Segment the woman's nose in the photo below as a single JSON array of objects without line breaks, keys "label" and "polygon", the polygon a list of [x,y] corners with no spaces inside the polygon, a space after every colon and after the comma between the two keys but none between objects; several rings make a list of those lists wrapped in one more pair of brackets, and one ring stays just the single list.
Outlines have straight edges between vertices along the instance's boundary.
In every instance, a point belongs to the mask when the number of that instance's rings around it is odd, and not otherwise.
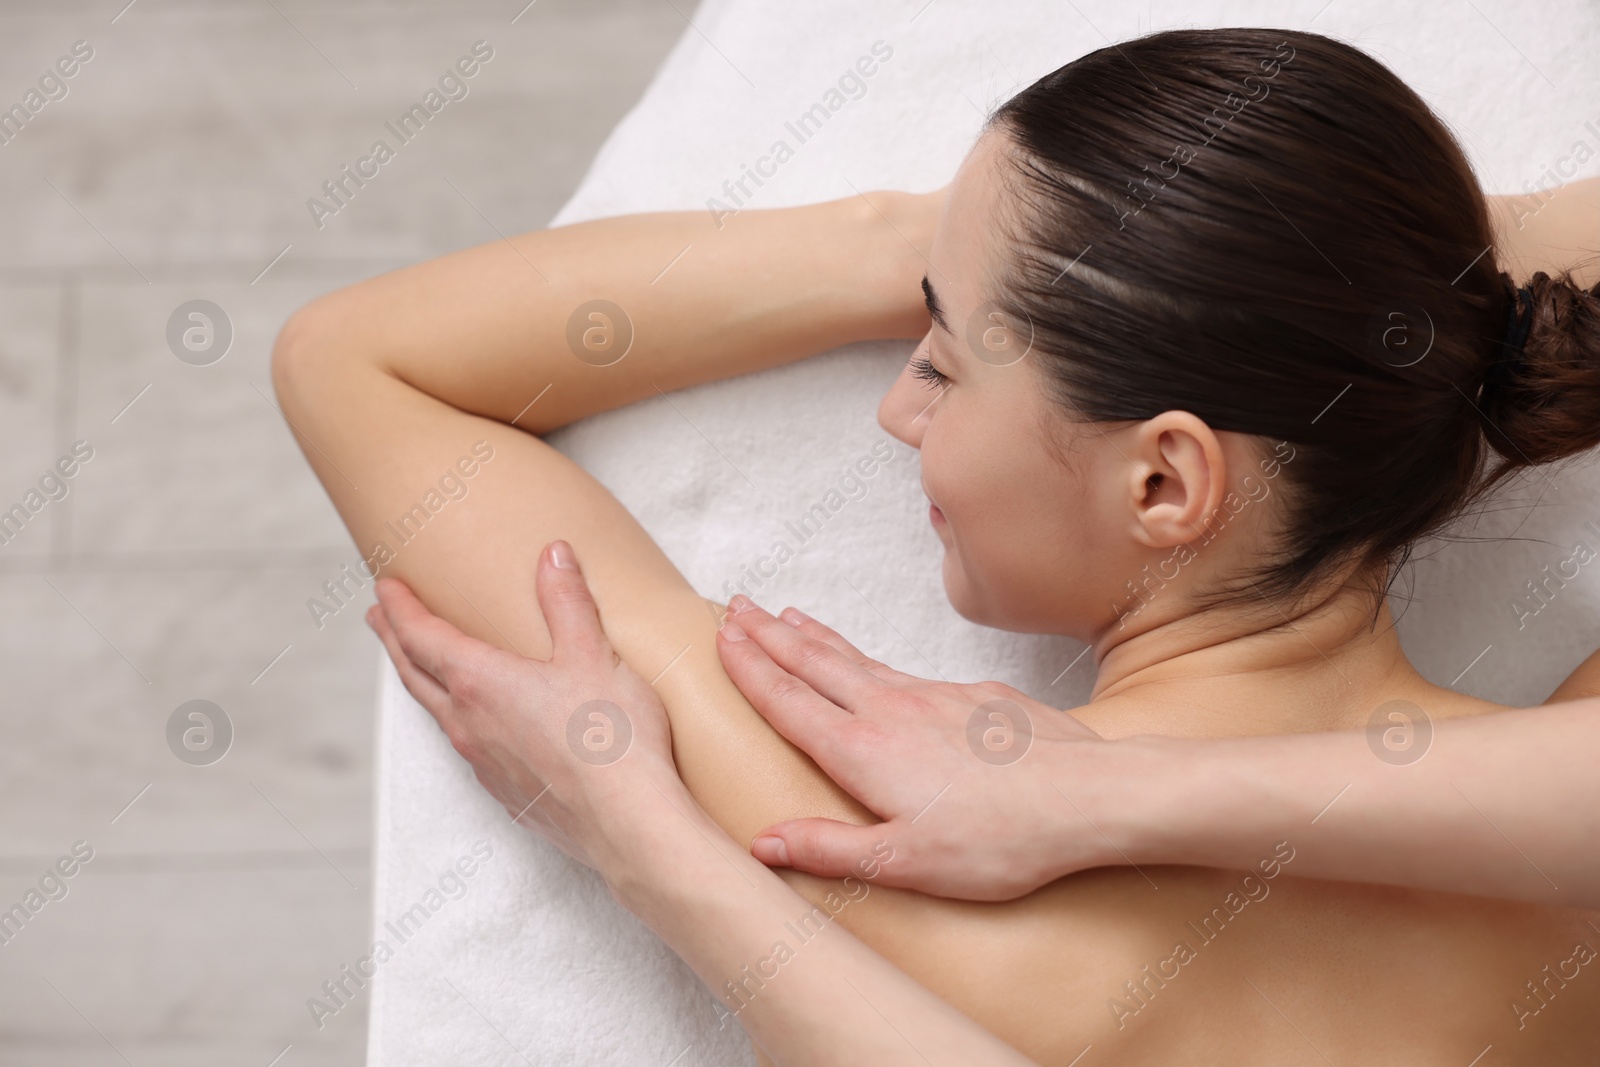
[{"label": "woman's nose", "polygon": [[[909,361],[880,402],[877,415],[879,424],[896,439],[914,448],[920,449],[920,443],[942,388],[935,390],[911,373]],[[915,358],[921,351],[920,345],[911,358]]]}]

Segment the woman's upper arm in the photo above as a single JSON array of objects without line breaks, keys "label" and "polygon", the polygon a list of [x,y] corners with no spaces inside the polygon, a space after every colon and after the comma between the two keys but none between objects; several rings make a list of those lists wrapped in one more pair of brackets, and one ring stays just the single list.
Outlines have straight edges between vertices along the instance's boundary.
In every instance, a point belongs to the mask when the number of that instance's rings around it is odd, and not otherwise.
[{"label": "woman's upper arm", "polygon": [[[721,228],[703,212],[675,212],[604,219],[516,236],[389,272],[315,300],[289,320],[273,353],[273,381],[297,439],[371,568],[405,579],[430,609],[478,638],[538,658],[549,654],[549,638],[533,595],[534,560],[542,545],[558,537],[572,543],[618,653],[661,692],[673,722],[683,778],[709,812],[737,835],[804,811],[861,817],[866,814],[761,719],[726,676],[715,649],[716,616],[626,510],[586,472],[522,428],[547,429],[660,392],[771,366],[863,337],[912,336],[927,324],[917,291],[922,257],[902,233],[926,239],[943,196],[876,195],[796,208],[747,212]],[[572,337],[592,302],[620,304],[637,329],[639,343],[595,361]]]},{"label": "woman's upper arm", "polygon": [[[725,673],[715,644],[721,606],[698,595],[633,517],[604,487],[569,459],[529,433],[453,408],[362,360],[324,359],[274,367],[283,409],[364,557],[382,542],[394,550],[381,571],[404,579],[431,611],[484,641],[540,659],[550,655],[549,637],[533,591],[537,554],[558,537],[572,544],[612,644],[628,665],[653,684],[669,714],[678,771],[697,802],[743,848],[764,827],[794,817],[828,817],[862,823],[877,821],[760,717]],[[1048,888],[1023,901],[990,906],[939,899],[887,888],[848,883],[780,872],[803,897],[833,913],[828,901],[861,900],[839,916],[841,924],[920,982],[1009,1041],[1040,1041],[1034,1001],[1012,995],[1008,976],[1045,965],[1038,946],[1091,946],[1111,925],[1068,921],[1061,887]],[[1074,1035],[1087,1025],[1083,1002],[1052,1008],[1050,1034]],[[463,456],[486,455],[472,475],[454,478],[466,489],[452,498],[438,484]],[[422,506],[423,526],[402,543],[393,534],[397,519]],[[1049,949],[1048,959],[1059,964],[1059,948]]]},{"label": "woman's upper arm", "polygon": [[866,814],[803,755],[769,727],[728,678],[716,651],[717,607],[698,595],[630,513],[593,476],[539,438],[494,420],[462,412],[361,358],[342,358],[336,340],[291,329],[274,357],[274,379],[285,416],[364,558],[382,574],[404,579],[432,611],[479,639],[540,659],[550,654],[549,636],[534,594],[534,570],[539,549],[558,537],[572,543],[612,643],[624,660],[656,688],[669,712],[680,773],[699,803],[743,845],[769,823],[806,813],[860,819]]}]

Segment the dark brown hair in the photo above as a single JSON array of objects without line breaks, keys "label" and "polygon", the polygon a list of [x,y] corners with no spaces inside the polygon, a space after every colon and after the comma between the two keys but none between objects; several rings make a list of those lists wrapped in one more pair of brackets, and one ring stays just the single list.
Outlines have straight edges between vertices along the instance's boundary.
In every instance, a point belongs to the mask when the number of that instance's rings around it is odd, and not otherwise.
[{"label": "dark brown hair", "polygon": [[1371,567],[1390,581],[1411,548],[1516,469],[1576,454],[1600,443],[1600,287],[1582,292],[1565,276],[1532,278],[1532,327],[1518,356],[1505,345],[1516,292],[1496,263],[1487,203],[1457,142],[1423,101],[1382,64],[1351,46],[1316,34],[1265,29],[1165,31],[1095,51],[1049,74],[1004,104],[989,123],[1008,138],[1007,178],[1015,192],[1007,254],[994,283],[999,308],[1033,333],[1054,398],[1073,421],[1143,420],[1169,409],[1189,410],[1212,427],[1291,443],[1282,541],[1228,594],[1297,596],[1336,567]]}]

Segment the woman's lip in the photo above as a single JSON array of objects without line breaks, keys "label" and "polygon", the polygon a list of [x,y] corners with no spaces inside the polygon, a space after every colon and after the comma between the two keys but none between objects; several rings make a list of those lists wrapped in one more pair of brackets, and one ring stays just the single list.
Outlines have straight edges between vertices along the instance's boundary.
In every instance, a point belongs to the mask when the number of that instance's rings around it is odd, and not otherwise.
[{"label": "woman's lip", "polygon": [[937,506],[930,503],[929,514],[930,521],[936,525],[948,522],[942,512]]}]

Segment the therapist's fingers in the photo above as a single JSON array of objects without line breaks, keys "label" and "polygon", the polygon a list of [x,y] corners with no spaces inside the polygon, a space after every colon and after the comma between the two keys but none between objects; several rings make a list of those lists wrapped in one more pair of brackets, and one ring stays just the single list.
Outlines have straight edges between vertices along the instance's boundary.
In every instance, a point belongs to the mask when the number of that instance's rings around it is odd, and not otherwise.
[{"label": "therapist's fingers", "polygon": [[402,580],[382,577],[375,585],[382,612],[406,658],[428,674],[448,691],[458,668],[476,652],[482,644],[431,612]]},{"label": "therapist's fingers", "polygon": [[378,635],[396,668],[398,674],[407,689],[437,721],[443,721],[442,717],[447,715],[451,707],[448,693],[435,678],[417,666],[405,653],[381,606],[373,605],[364,616],[368,624]]},{"label": "therapist's fingers", "polygon": [[897,670],[869,657],[831,628],[793,607],[787,607],[777,616],[808,636],[831,646],[851,661],[884,681],[896,684],[923,680]]},{"label": "therapist's fingers", "polygon": [[552,639],[552,658],[574,656],[584,661],[612,658],[610,644],[602,628],[594,599],[578,566],[572,547],[564,539],[550,542],[540,556],[536,572],[537,597]]},{"label": "therapist's fingers", "polygon": [[832,645],[802,632],[748,601],[740,601],[749,606],[729,616],[729,621],[737,624],[783,669],[806,682],[819,694],[844,709],[853,710],[863,707],[893,691],[893,687]]},{"label": "therapist's fingers", "polygon": [[788,867],[823,877],[837,878],[849,876],[868,877],[888,886],[896,883],[877,876],[880,872],[888,874],[893,867],[893,859],[879,865],[887,857],[897,856],[886,834],[888,823],[864,826],[818,818],[785,821],[766,828],[751,843],[751,854],[769,866]]},{"label": "therapist's fingers", "polygon": [[730,678],[761,715],[783,736],[809,754],[833,776],[830,766],[835,746],[842,734],[854,721],[854,716],[815,691],[807,682],[791,674],[773,660],[762,647],[745,633],[737,619],[731,617],[718,632],[717,645],[721,661]]}]

